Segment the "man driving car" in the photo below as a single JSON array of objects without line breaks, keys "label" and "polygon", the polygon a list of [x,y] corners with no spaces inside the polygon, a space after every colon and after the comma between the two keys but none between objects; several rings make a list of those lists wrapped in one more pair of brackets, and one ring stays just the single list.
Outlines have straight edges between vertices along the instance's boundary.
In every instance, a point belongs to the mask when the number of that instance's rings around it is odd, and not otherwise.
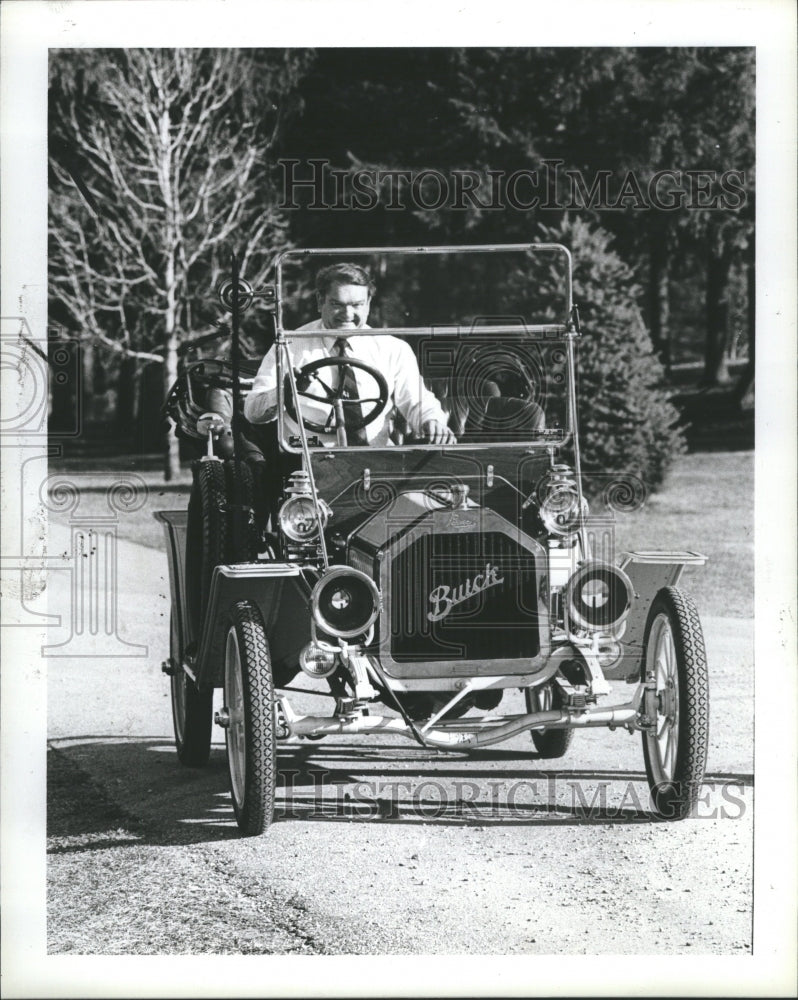
[{"label": "man driving car", "polygon": [[[347,443],[355,445],[388,446],[393,406],[401,414],[410,430],[427,443],[442,445],[456,444],[456,437],[448,427],[446,414],[437,398],[424,385],[413,350],[409,344],[391,335],[347,334],[370,328],[366,323],[375,287],[366,271],[356,264],[340,263],[323,268],[316,277],[316,289],[319,318],[299,328],[298,332],[318,331],[318,336],[290,339],[288,348],[295,371],[322,359],[341,358],[340,365],[321,368],[297,385],[301,393],[300,406],[304,414],[325,425],[329,432],[318,435],[326,445],[336,442],[335,427],[330,416],[329,396],[336,393],[344,400],[343,413],[347,428]],[[277,418],[277,383],[276,348],[272,347],[263,359],[243,408],[245,417],[252,424],[270,423]],[[363,422],[373,410],[367,401],[373,402],[379,391],[378,384],[365,368],[371,368],[383,376],[387,385],[388,403],[367,422]],[[285,416],[289,432],[298,433],[298,428],[290,413]],[[345,364],[348,357],[354,364]],[[362,410],[358,400],[364,400]]]}]

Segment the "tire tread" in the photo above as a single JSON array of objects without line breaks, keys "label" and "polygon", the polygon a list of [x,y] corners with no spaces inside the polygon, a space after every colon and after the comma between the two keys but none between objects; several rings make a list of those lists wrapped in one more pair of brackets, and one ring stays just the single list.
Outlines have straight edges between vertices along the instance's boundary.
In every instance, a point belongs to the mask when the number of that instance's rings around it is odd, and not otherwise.
[{"label": "tire tread", "polygon": [[[559,759],[565,756],[571,745],[574,735],[574,729],[552,729],[548,730],[531,730],[532,741],[539,758],[548,760]],[[527,691],[525,694],[527,711],[538,710],[533,707],[534,702],[540,703],[540,696],[537,692]],[[553,693],[553,705],[559,707],[559,697]]]},{"label": "tire tread", "polygon": [[230,626],[236,629],[240,651],[244,697],[246,764],[244,800],[240,806],[234,801],[237,822],[242,833],[248,836],[259,836],[267,830],[273,819],[276,779],[276,739],[274,709],[275,699],[268,639],[260,612],[256,606],[247,601],[240,601],[231,608]]},{"label": "tire tread", "polygon": [[214,568],[228,561],[229,555],[229,535],[226,508],[226,480],[223,463],[215,461],[196,461],[193,466],[194,482],[188,510],[186,569],[187,603],[192,636],[198,641],[206,614]]},{"label": "tire tread", "polygon": [[[655,808],[663,819],[681,819],[689,816],[695,807],[706,770],[709,742],[709,683],[707,659],[702,629],[698,611],[691,596],[676,586],[661,589],[652,604],[646,629],[646,647],[654,618],[662,609],[669,615],[677,656],[677,667],[679,676],[680,736],[673,781],[662,788],[655,785],[649,755],[648,742],[644,732],[643,741],[645,764]],[[642,670],[645,676],[645,658]]]}]

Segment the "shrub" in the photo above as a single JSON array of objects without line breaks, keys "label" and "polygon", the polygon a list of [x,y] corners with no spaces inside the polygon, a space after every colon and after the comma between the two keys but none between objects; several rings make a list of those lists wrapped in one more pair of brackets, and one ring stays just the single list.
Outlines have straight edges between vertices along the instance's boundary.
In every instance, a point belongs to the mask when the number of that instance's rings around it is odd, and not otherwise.
[{"label": "shrub", "polygon": [[641,478],[649,490],[660,485],[673,459],[685,450],[684,436],[678,426],[679,414],[670,401],[663,366],[655,354],[638,305],[640,291],[631,269],[611,247],[612,237],[606,231],[589,225],[583,219],[566,217],[558,227],[541,227],[544,240],[562,243],[571,250],[574,264],[573,297],[579,308],[582,336],[577,344],[578,394],[582,467],[590,491],[590,473],[630,473]]}]

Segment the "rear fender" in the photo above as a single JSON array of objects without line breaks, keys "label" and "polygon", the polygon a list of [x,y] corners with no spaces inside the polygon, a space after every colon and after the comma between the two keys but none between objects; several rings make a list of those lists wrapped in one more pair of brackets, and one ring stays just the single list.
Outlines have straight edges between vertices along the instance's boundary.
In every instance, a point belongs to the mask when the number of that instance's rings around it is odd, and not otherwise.
[{"label": "rear fender", "polygon": [[297,671],[299,651],[310,641],[310,587],[297,565],[285,563],[247,563],[216,566],[212,577],[207,616],[205,620],[194,667],[197,682],[200,687],[217,687],[223,684],[225,642],[230,611],[237,602],[247,599],[259,608],[269,637],[272,665],[277,686],[287,684]]},{"label": "rear fender", "polygon": [[701,566],[707,562],[706,556],[690,551],[641,551],[625,553],[621,558],[619,565],[627,574],[632,584],[634,596],[621,641],[622,653],[611,666],[602,667],[604,675],[609,680],[624,680],[632,684],[639,680],[644,650],[644,633],[651,604],[661,588],[677,585],[686,566],[691,565]]}]

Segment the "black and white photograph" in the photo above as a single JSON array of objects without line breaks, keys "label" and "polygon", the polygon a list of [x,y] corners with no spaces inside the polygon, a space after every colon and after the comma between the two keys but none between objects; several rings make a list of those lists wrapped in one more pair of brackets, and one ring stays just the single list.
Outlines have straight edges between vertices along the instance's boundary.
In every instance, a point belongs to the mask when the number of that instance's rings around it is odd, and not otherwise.
[{"label": "black and white photograph", "polygon": [[793,996],[796,988],[796,37],[792,5],[776,0],[745,10],[727,2],[391,5],[161,0],[56,3],[21,0],[2,10],[2,758],[3,974],[6,996]]}]

